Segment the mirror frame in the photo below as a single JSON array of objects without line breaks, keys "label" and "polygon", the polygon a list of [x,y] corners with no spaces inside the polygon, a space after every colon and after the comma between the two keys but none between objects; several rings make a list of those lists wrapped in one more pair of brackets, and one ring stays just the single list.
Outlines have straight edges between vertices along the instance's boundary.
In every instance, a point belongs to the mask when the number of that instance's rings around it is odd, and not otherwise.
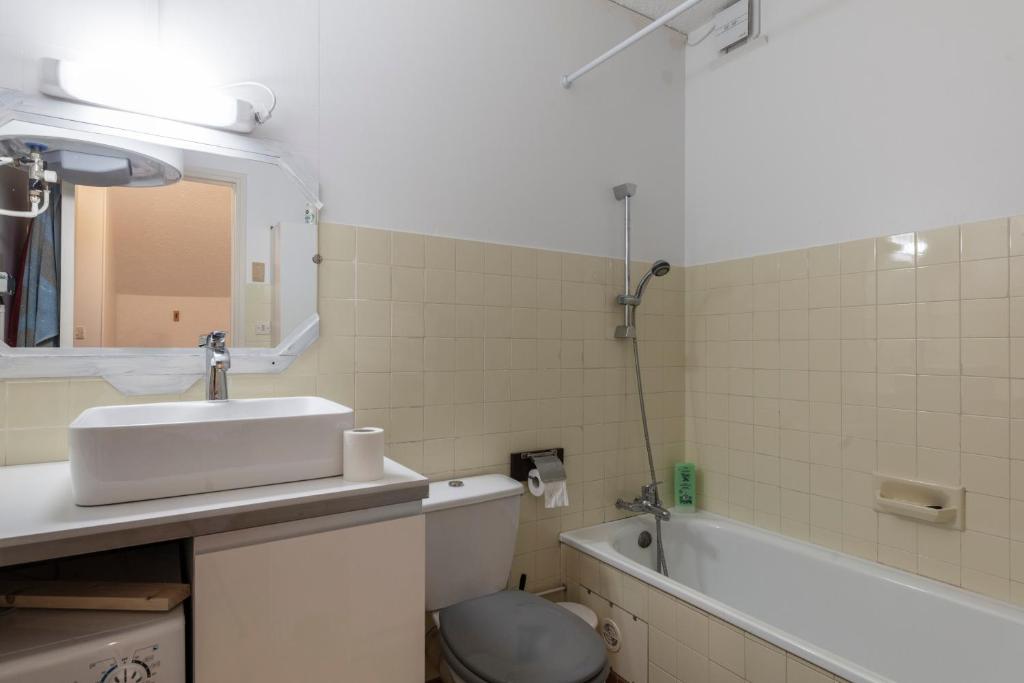
[{"label": "mirror frame", "polygon": [[[41,124],[75,132],[86,140],[94,136],[128,138],[148,143],[275,165],[298,184],[307,200],[306,222],[316,226],[322,206],[315,177],[306,171],[299,161],[286,153],[273,141],[141,115],[32,96],[8,89],[0,89],[0,132],[11,123]],[[198,348],[12,348],[0,343],[0,379],[101,377],[127,396],[184,392],[203,376],[204,351]],[[274,348],[231,347],[232,373],[280,373],[292,364],[319,337],[319,315],[315,311]]]}]

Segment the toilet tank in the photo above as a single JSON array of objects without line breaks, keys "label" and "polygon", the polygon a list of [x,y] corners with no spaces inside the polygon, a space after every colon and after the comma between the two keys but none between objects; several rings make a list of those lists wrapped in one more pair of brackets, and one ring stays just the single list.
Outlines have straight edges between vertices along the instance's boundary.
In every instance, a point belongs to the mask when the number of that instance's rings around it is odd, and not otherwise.
[{"label": "toilet tank", "polygon": [[506,588],[516,543],[520,502],[523,488],[520,483],[504,475],[490,474],[436,482],[429,484],[429,497],[422,502],[426,520],[426,610],[434,611],[462,601],[496,592]]}]

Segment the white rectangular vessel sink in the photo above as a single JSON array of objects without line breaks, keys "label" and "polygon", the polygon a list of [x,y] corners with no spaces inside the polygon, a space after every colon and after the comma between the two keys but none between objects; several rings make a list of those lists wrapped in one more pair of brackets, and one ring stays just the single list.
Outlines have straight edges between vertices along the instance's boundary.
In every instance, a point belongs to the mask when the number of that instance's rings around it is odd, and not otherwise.
[{"label": "white rectangular vessel sink", "polygon": [[319,397],[279,398],[183,402],[89,408],[71,423],[69,432],[70,466],[76,505],[101,505],[231,489],[342,475],[343,432],[354,424],[352,409]]}]

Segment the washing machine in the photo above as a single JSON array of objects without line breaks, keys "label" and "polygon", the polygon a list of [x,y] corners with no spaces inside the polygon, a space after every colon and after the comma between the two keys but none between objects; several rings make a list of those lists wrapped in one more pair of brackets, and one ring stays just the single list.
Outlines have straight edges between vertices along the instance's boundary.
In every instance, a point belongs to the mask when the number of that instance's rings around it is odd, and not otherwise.
[{"label": "washing machine", "polygon": [[180,605],[171,611],[158,613],[110,611],[22,609],[0,610],[0,683],[186,683],[185,622],[183,609]]}]

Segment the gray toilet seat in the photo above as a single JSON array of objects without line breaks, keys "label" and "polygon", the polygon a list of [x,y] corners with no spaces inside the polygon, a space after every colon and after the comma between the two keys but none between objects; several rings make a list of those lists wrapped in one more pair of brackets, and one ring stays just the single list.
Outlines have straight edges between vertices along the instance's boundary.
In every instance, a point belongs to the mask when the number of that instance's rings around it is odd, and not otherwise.
[{"label": "gray toilet seat", "polygon": [[521,591],[503,591],[463,602],[443,609],[440,614],[440,638],[445,659],[451,669],[468,683],[600,683],[607,678],[609,668],[603,641],[586,623],[572,613],[542,598]]}]

